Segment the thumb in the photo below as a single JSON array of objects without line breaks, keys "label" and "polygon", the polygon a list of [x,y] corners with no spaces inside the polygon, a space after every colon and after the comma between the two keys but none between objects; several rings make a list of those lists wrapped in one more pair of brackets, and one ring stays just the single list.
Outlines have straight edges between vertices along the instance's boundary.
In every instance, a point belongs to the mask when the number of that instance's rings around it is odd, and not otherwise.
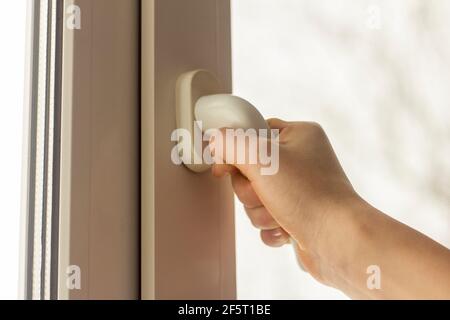
[{"label": "thumb", "polygon": [[270,128],[272,129],[276,129],[280,130],[280,132],[284,130],[286,128],[293,124],[292,122],[288,122],[277,118],[270,118],[272,119],[268,119],[267,122]]}]

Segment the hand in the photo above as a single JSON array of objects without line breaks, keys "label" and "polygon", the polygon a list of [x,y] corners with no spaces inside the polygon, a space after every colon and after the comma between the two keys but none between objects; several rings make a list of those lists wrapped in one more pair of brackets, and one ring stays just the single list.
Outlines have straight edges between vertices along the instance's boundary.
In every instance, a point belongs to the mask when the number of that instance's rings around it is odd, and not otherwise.
[{"label": "hand", "polygon": [[[215,176],[231,175],[233,187],[254,226],[261,230],[261,237],[264,243],[275,248],[288,243],[291,237],[297,244],[296,249],[301,263],[312,276],[321,282],[339,289],[353,298],[387,298],[392,299],[421,298],[450,299],[450,251],[422,234],[396,221],[368,204],[356,193],[341,166],[323,129],[318,124],[303,122],[287,122],[274,119],[268,121],[271,128],[280,130],[279,141],[279,171],[273,175],[261,175],[261,164],[239,164],[226,153],[228,144],[237,142],[224,140],[223,148],[215,148],[216,143],[210,144],[217,159],[223,159],[222,164],[214,165],[212,171]],[[367,286],[367,267],[377,265],[382,272],[383,286],[375,291]],[[243,151],[250,152],[248,143]]]},{"label": "hand", "polygon": [[336,223],[331,221],[338,216],[339,207],[350,201],[360,201],[339,163],[330,143],[324,131],[318,124],[303,122],[286,122],[276,119],[268,120],[270,128],[280,130],[279,141],[279,170],[277,174],[264,176],[260,174],[261,165],[238,164],[230,166],[234,162],[230,159],[226,159],[226,145],[222,151],[215,149],[215,155],[224,159],[228,165],[214,165],[213,174],[218,177],[231,173],[233,187],[254,226],[261,230],[262,241],[269,246],[278,247],[290,242],[290,236],[299,244],[297,250],[302,264],[318,280],[328,283],[315,256],[320,252],[322,240],[328,236],[324,232],[324,226]]}]

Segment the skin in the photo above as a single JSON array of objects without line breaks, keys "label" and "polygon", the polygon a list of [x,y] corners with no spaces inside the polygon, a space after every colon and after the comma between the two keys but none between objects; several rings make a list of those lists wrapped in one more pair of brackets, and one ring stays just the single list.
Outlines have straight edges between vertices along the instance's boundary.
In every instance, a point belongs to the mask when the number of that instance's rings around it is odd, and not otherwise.
[{"label": "skin", "polygon": [[[298,260],[317,281],[340,290],[352,298],[359,299],[450,299],[450,250],[417,231],[391,218],[370,205],[356,193],[342,168],[324,131],[318,124],[303,122],[286,122],[275,118],[268,121],[271,128],[280,130],[279,142],[280,164],[278,174],[261,176],[261,164],[237,164],[235,159],[227,158],[226,147],[231,141],[225,141],[218,149],[216,141],[212,140],[210,146],[214,156],[225,164],[215,164],[212,173],[219,178],[230,175],[235,193],[243,204],[253,225],[261,231],[261,239],[267,246],[280,247],[290,243],[290,239],[294,239]],[[369,290],[367,284],[367,268],[373,265],[379,266],[381,273],[381,288]]]}]

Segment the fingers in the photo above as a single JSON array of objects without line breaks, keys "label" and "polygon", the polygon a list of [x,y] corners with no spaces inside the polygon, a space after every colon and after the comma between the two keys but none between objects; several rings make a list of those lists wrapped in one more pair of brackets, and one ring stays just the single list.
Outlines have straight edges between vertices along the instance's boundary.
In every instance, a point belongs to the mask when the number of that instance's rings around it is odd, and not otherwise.
[{"label": "fingers", "polygon": [[232,175],[238,172],[238,169],[235,167],[231,165],[225,164],[214,164],[212,168],[212,173],[215,177],[220,178],[228,175]]},{"label": "fingers", "polygon": [[253,226],[261,230],[261,238],[266,245],[273,247],[279,247],[289,243],[289,236],[280,226],[264,206],[263,204],[255,192],[249,180],[239,173],[232,174],[232,182],[233,188],[238,198],[244,205],[245,210]]},{"label": "fingers", "polygon": [[[278,223],[267,210],[255,192],[250,181],[258,176],[261,166],[259,160],[259,140],[253,146],[250,138],[243,133],[236,132],[232,135],[227,135],[227,129],[220,129],[221,136],[212,137],[210,143],[210,147],[213,156],[216,162],[212,169],[213,176],[222,177],[226,175],[231,175],[233,187],[237,196],[242,203],[250,220],[255,227],[261,230],[261,239],[267,245],[273,247],[279,247],[289,243],[291,237],[282,229]],[[274,119],[269,122],[270,126],[275,129],[282,129],[288,126],[288,123],[278,119]],[[244,152],[244,162],[240,161],[237,151]],[[257,137],[257,139],[267,139],[263,137]]]},{"label": "fingers", "polygon": [[253,188],[251,182],[247,178],[242,175],[238,173],[232,176],[232,185],[235,192],[240,201],[243,203],[246,208],[255,208],[259,207],[263,205],[260,199],[257,195]]},{"label": "fingers", "polygon": [[290,239],[289,235],[281,228],[276,228],[278,229],[268,230],[262,230],[261,233],[261,238],[264,243],[268,246],[273,247],[280,247],[288,243],[289,243]]},{"label": "fingers", "polygon": [[260,207],[252,208],[245,208],[246,212],[254,227],[261,230],[272,230],[280,227],[280,226],[272,217],[266,209],[265,207],[261,206]]},{"label": "fingers", "polygon": [[[260,146],[264,145],[261,139],[265,139],[266,146],[270,147],[269,139],[262,137],[258,137],[256,131],[234,130],[232,129],[222,128],[212,135],[209,145],[212,154],[216,165],[220,165],[227,164],[235,167],[247,177],[250,178],[257,178],[262,166],[260,160]],[[230,167],[214,167],[214,174],[220,175],[231,170]]]},{"label": "fingers", "polygon": [[[267,150],[264,150],[266,155],[270,155],[272,145],[267,137],[257,136],[257,132],[253,135],[243,130],[234,130],[232,133],[228,134],[231,129],[223,128],[211,135],[209,146],[215,161],[216,165],[214,165],[212,171],[215,176],[220,177],[236,172],[233,167],[241,171],[244,175],[252,180],[252,177],[257,175],[261,167],[260,156],[260,149],[261,145],[267,146]],[[279,119],[267,119],[270,129],[277,129],[281,132],[293,124]]]},{"label": "fingers", "polygon": [[291,123],[289,122],[284,121],[280,119],[274,118],[270,118],[272,119],[268,119],[267,122],[270,128],[272,129],[276,129],[280,130],[280,132],[287,127],[291,125]]},{"label": "fingers", "polygon": [[264,230],[269,230],[274,229],[280,227],[280,226],[270,214],[265,207],[255,192],[252,186],[250,181],[240,174],[236,174],[232,176],[232,182],[233,188],[236,194],[239,199],[243,204],[249,218],[254,226],[259,229]]}]

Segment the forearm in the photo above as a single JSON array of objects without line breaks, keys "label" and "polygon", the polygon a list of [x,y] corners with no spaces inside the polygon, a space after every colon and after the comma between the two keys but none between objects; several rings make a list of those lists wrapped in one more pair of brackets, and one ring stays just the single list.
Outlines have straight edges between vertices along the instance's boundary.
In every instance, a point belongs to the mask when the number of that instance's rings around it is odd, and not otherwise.
[{"label": "forearm", "polygon": [[[350,209],[337,215],[334,221],[334,235],[328,237],[327,248],[323,247],[321,256],[325,259],[329,283],[354,298],[414,299],[412,298],[437,299],[450,298],[450,251],[422,234],[387,216],[366,203],[362,201],[353,205]],[[379,274],[380,287],[376,289],[376,281]]]}]

